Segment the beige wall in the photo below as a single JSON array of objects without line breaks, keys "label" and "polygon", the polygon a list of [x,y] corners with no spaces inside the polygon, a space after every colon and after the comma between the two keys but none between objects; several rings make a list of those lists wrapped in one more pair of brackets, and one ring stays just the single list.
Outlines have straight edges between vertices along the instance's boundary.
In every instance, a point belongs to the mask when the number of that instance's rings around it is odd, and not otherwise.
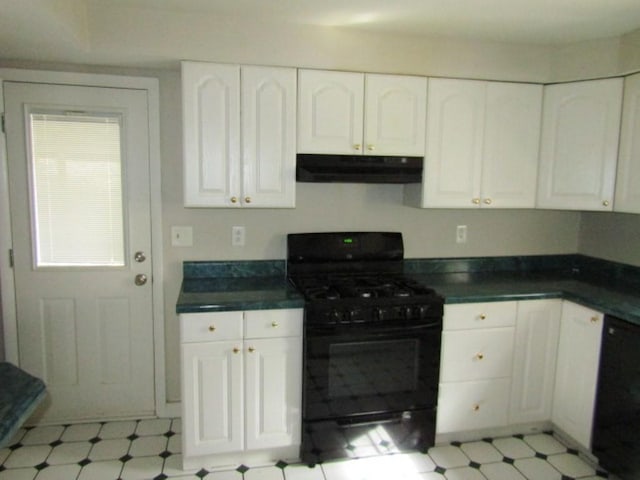
[{"label": "beige wall", "polygon": [[616,213],[606,213],[586,212],[582,214],[579,237],[579,252],[583,254],[613,261],[634,265],[640,267],[640,215]]},{"label": "beige wall", "polygon": [[[640,68],[640,34],[559,48],[353,33],[338,29],[236,24],[180,14],[159,16],[136,10],[123,11],[106,9],[91,28],[91,48],[74,59],[55,59],[76,64],[49,64],[3,60],[1,66],[57,69],[157,76],[160,80],[163,225],[164,239],[167,391],[169,400],[179,400],[179,370],[178,327],[174,308],[182,278],[181,268],[183,260],[256,259],[282,259],[285,255],[285,236],[288,232],[342,230],[398,230],[404,233],[407,258],[570,253],[579,252],[640,264],[639,254],[629,245],[640,227],[640,216],[608,215],[598,216],[573,212],[524,210],[423,210],[403,206],[401,185],[298,184],[297,208],[288,210],[185,209],[182,205],[181,93],[177,59],[280,65],[471,78],[544,82],[599,77]],[[194,247],[172,248],[169,234],[171,225],[188,225],[194,227]],[[246,226],[247,246],[231,247],[231,226]],[[468,244],[454,244],[455,226],[468,226]],[[140,65],[164,69],[139,69]]]}]

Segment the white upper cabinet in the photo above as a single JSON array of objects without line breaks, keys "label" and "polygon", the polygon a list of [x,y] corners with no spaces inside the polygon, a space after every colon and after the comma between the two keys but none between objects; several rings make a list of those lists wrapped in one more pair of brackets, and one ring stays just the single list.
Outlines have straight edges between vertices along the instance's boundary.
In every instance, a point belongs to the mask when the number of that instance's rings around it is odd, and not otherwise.
[{"label": "white upper cabinet", "polygon": [[268,207],[295,207],[296,113],[296,69],[285,68],[247,67],[243,65],[241,72],[242,150],[242,186],[241,203],[245,206]]},{"label": "white upper cabinet", "polygon": [[447,208],[532,208],[535,204],[535,195],[542,96],[542,87],[538,85],[449,79],[430,79],[428,96],[426,153],[422,185],[409,185],[405,187],[405,202],[413,206]]},{"label": "white upper cabinet", "polygon": [[419,77],[387,75],[366,74],[365,79],[365,110],[364,133],[364,153],[375,155],[391,155],[424,156],[425,150],[425,125],[427,102],[427,79]]},{"label": "white upper cabinet", "polygon": [[182,62],[184,167],[184,206],[200,207],[293,207],[295,203],[296,69],[240,66],[190,62]]},{"label": "white upper cabinet", "polygon": [[640,213],[640,73],[625,78],[621,133],[618,160],[615,203],[614,210],[619,212]]},{"label": "white upper cabinet", "polygon": [[542,102],[542,89],[540,85],[491,82],[487,83],[481,190],[480,195],[482,206],[492,206],[498,208],[533,208],[535,204],[538,165]]},{"label": "white upper cabinet", "polygon": [[537,202],[539,208],[610,211],[613,207],[623,82],[621,78],[606,79],[545,86],[544,95],[541,147]]},{"label": "white upper cabinet", "polygon": [[424,151],[427,78],[418,77],[310,70],[299,70],[298,117],[298,152],[320,154],[354,154],[424,156]]},{"label": "white upper cabinet", "polygon": [[298,140],[297,151],[301,153],[338,154],[347,154],[360,153],[362,149],[363,127],[364,75],[359,73],[312,70],[299,70],[298,75]]}]

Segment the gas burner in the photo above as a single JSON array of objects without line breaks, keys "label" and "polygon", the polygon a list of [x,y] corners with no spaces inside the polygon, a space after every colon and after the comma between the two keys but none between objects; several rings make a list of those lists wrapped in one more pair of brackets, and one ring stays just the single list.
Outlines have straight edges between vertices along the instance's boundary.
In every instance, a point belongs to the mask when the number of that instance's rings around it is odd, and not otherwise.
[{"label": "gas burner", "polygon": [[414,324],[442,314],[443,299],[434,290],[403,274],[402,243],[401,236],[390,234],[290,234],[288,245],[288,277],[305,298],[306,320],[309,325],[319,324],[346,325],[397,323]]}]

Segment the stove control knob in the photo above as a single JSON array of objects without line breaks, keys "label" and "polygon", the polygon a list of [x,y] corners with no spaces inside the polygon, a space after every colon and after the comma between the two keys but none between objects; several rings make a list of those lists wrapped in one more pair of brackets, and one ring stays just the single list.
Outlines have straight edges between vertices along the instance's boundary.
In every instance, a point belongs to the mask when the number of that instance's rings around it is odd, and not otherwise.
[{"label": "stove control knob", "polygon": [[334,309],[335,310],[331,310],[327,316],[328,320],[328,323],[333,325],[339,323],[341,318],[341,315],[339,311]]},{"label": "stove control knob", "polygon": [[351,308],[347,313],[347,315],[351,323],[362,323],[365,321],[364,320],[361,309],[357,308]]},{"label": "stove control knob", "polygon": [[425,319],[429,310],[429,307],[426,305],[420,305],[418,308],[418,315],[419,319]]},{"label": "stove control knob", "polygon": [[378,321],[384,321],[385,319],[385,311],[383,308],[379,307],[378,307],[374,309],[374,319]]},{"label": "stove control knob", "polygon": [[403,316],[405,320],[409,320],[411,319],[413,314],[413,310],[412,307],[408,306],[404,306],[402,310],[403,312]]}]

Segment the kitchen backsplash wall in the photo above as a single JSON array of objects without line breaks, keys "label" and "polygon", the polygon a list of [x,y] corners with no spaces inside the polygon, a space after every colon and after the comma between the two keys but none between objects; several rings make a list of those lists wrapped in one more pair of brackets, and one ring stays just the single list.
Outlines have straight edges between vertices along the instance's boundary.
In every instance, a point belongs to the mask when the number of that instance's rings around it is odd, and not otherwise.
[{"label": "kitchen backsplash wall", "polygon": [[582,254],[613,261],[630,264],[636,266],[640,266],[640,215],[616,213],[583,212],[581,218],[578,251]]}]

